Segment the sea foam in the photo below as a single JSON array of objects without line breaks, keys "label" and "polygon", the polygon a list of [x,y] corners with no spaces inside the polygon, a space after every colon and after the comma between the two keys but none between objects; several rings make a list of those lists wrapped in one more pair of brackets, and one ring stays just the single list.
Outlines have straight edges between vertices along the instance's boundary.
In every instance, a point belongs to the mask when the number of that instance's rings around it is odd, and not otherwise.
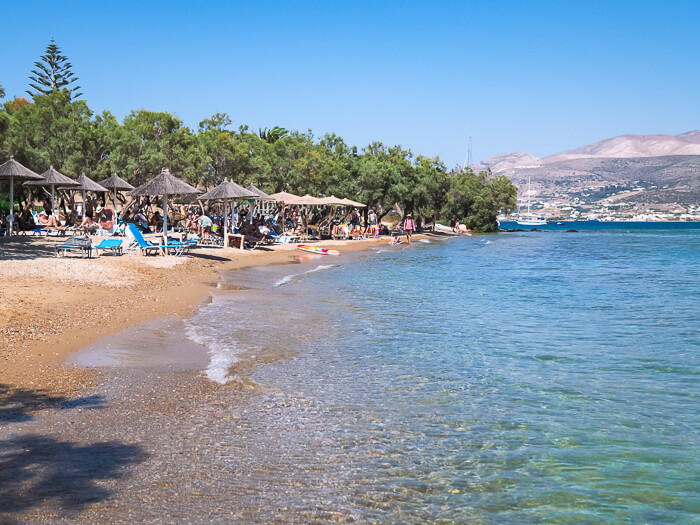
[{"label": "sea foam", "polygon": [[291,274],[283,277],[274,283],[274,286],[277,287],[285,285],[291,282],[296,281],[300,279],[305,275],[316,272],[338,267],[339,265],[332,265],[320,265],[312,269],[307,271],[300,274]]}]

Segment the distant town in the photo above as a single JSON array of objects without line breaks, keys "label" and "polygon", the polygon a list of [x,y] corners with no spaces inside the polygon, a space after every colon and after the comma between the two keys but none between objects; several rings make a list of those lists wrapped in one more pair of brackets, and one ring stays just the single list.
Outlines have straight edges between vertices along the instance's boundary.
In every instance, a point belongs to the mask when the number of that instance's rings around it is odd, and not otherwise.
[{"label": "distant town", "polygon": [[[600,186],[592,186],[573,192],[559,191],[549,188],[538,191],[532,188],[530,198],[530,208],[533,213],[551,220],[646,221],[700,221],[700,204],[655,203],[643,203],[643,193],[666,189],[667,185],[660,187],[649,181],[637,180],[629,183]],[[527,185],[519,184],[518,209],[523,212],[527,207]],[[517,216],[518,210],[511,213],[511,217]],[[633,198],[634,202],[627,200]]]}]

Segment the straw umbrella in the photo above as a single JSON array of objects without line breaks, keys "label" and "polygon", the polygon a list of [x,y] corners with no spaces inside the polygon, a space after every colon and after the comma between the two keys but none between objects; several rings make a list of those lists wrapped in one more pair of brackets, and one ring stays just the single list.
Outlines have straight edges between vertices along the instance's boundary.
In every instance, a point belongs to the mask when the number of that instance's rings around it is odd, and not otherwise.
[{"label": "straw umbrella", "polygon": [[98,192],[103,192],[107,193],[109,190],[87,177],[84,172],[74,181],[78,183],[77,187],[76,185],[61,187],[57,189],[65,189],[71,191],[81,191],[83,203],[82,208],[82,218],[85,219],[86,211],[86,199],[85,195],[87,191]]},{"label": "straw umbrella", "polygon": [[188,184],[173,176],[170,172],[168,168],[162,168],[162,172],[153,179],[129,192],[131,196],[163,196],[163,233],[164,241],[167,245],[167,208],[169,195],[179,195],[198,194],[200,191]]},{"label": "straw umbrella", "polygon": [[12,155],[9,160],[0,165],[0,180],[10,180],[10,210],[9,214],[10,218],[9,223],[8,235],[12,235],[14,218],[13,214],[14,202],[14,192],[13,194],[15,180],[41,180],[42,177],[18,162],[17,163]]},{"label": "straw umbrella", "polygon": [[[275,201],[275,199],[269,195],[252,184],[250,184],[245,188],[250,191],[256,195],[252,200],[255,200],[259,202],[266,201]],[[251,215],[254,215],[257,210],[258,205],[256,205]]]},{"label": "straw umbrella", "polygon": [[32,186],[51,187],[51,209],[52,215],[55,215],[55,189],[57,186],[62,187],[74,187],[80,185],[75,181],[55,170],[53,166],[51,166],[46,172],[42,173],[42,180],[30,181],[24,183],[24,186]]},{"label": "straw umbrella", "polygon": [[129,191],[135,189],[132,185],[125,181],[115,174],[112,175],[112,176],[104,180],[99,182],[100,185],[106,188],[110,189],[114,191],[114,206],[115,220],[117,215],[117,191]]},{"label": "straw umbrella", "polygon": [[199,198],[202,200],[219,200],[224,202],[225,209],[224,232],[224,246],[228,248],[228,233],[227,229],[228,217],[228,204],[235,199],[244,199],[255,198],[256,194],[248,190],[233,182],[225,181]]},{"label": "straw umbrella", "polygon": [[256,195],[255,199],[258,200],[275,200],[273,197],[267,194],[252,184],[251,184],[244,189],[246,189]]}]

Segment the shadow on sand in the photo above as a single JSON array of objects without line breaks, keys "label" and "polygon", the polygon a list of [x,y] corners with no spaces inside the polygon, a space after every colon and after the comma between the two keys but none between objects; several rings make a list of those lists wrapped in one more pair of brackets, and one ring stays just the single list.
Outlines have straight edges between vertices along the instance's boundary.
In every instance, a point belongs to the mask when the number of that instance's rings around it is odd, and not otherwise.
[{"label": "shadow on sand", "polygon": [[98,484],[99,480],[116,479],[126,476],[126,467],[144,461],[148,456],[139,446],[126,444],[115,441],[87,444],[59,440],[47,436],[27,435],[0,442],[0,517],[21,513],[34,509],[45,509],[52,513],[69,513],[99,502],[110,496],[112,491]]},{"label": "shadow on sand", "polygon": [[104,408],[104,396],[95,395],[72,399],[64,396],[58,396],[52,395],[42,390],[31,390],[0,384],[0,423],[22,422],[32,420],[35,413],[45,409],[54,408],[62,410],[75,408],[88,409],[99,409]]},{"label": "shadow on sand", "polygon": [[47,243],[45,239],[31,235],[25,236],[15,236],[11,237],[0,237],[0,260],[29,260],[50,257],[55,257],[55,249],[53,243]]}]

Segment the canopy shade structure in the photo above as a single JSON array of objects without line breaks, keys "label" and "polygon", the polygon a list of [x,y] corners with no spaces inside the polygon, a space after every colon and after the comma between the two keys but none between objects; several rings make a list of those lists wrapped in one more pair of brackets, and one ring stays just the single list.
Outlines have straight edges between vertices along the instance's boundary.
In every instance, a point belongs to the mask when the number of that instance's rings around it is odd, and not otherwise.
[{"label": "canopy shade structure", "polygon": [[256,195],[255,199],[260,200],[275,200],[273,197],[267,194],[252,184],[251,184],[245,188],[249,191],[250,191]]},{"label": "canopy shade structure", "polygon": [[242,187],[234,182],[225,181],[208,192],[198,197],[202,200],[220,200],[243,199],[252,199],[256,198],[256,194]]},{"label": "canopy shade structure", "polygon": [[55,170],[53,166],[51,166],[46,172],[42,173],[42,180],[30,181],[24,183],[25,186],[32,186],[51,187],[52,215],[55,215],[55,198],[54,194],[56,186],[64,188],[80,185],[75,181]]},{"label": "canopy shade structure", "polygon": [[235,199],[253,199],[257,198],[256,194],[248,190],[233,182],[225,181],[218,186],[201,196],[200,200],[219,200],[224,201],[225,210],[224,227],[224,246],[228,248],[228,212],[229,208],[228,203]]},{"label": "canopy shade structure", "polygon": [[100,192],[109,192],[109,190],[101,185],[95,182],[86,176],[84,172],[75,181],[78,185],[74,185],[62,187],[58,189],[65,189],[71,191],[81,191],[83,200],[82,211],[82,217],[85,218],[86,211],[85,202],[85,191]]},{"label": "canopy shade structure", "polygon": [[308,205],[323,205],[324,203],[321,198],[314,197],[307,194],[298,198],[295,204]]},{"label": "canopy shade structure", "polygon": [[288,204],[297,204],[298,202],[299,196],[286,192],[280,192],[270,195],[274,200]]},{"label": "canopy shade structure", "polygon": [[167,207],[169,195],[178,195],[197,194],[201,192],[197,189],[172,175],[168,168],[162,168],[162,172],[150,181],[130,191],[128,195],[135,196],[163,196],[163,235],[165,243],[167,244]]},{"label": "canopy shade structure", "polygon": [[327,197],[319,199],[320,200],[322,204],[326,205],[335,206],[343,206],[345,205],[342,199],[337,198],[333,196],[329,196],[331,197]]},{"label": "canopy shade structure", "polygon": [[41,180],[42,176],[25,167],[17,161],[15,161],[12,155],[9,160],[0,165],[0,180],[10,180],[10,209],[9,213],[10,219],[7,234],[12,236],[14,218],[13,214],[14,204],[14,180]]},{"label": "canopy shade structure", "polygon": [[349,199],[341,199],[341,203],[342,201],[343,205],[357,207],[366,207],[366,205]]},{"label": "canopy shade structure", "polygon": [[117,213],[117,191],[127,191],[135,189],[132,185],[125,181],[115,174],[112,175],[112,176],[100,182],[99,184],[108,189],[113,190],[114,212],[116,217]]}]

